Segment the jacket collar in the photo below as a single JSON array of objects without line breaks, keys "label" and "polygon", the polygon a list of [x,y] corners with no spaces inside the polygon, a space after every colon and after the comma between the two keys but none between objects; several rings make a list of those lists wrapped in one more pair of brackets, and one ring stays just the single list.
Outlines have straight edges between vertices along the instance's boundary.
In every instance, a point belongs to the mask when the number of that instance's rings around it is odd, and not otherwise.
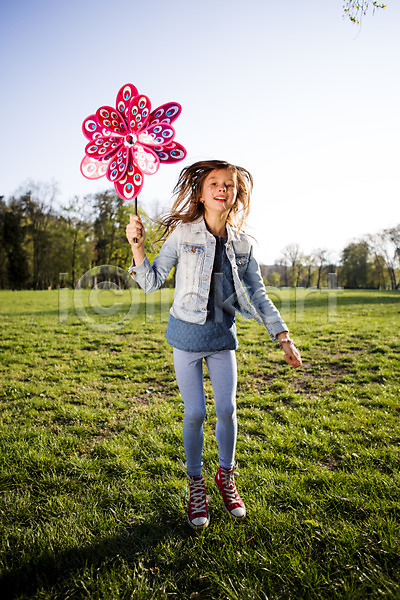
[{"label": "jacket collar", "polygon": [[203,217],[202,217],[192,223],[191,224],[191,231],[195,233],[208,231],[206,226],[205,221]]},{"label": "jacket collar", "polygon": [[[191,224],[191,231],[195,233],[204,232],[208,231],[205,221],[203,217],[202,217]],[[228,242],[239,240],[239,233],[232,226],[227,223],[226,225],[228,237]]]}]

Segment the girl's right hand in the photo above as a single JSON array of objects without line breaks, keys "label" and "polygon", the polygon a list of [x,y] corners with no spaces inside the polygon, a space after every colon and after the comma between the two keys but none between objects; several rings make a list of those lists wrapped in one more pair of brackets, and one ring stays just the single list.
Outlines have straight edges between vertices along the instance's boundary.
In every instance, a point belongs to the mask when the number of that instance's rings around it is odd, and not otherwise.
[{"label": "girl's right hand", "polygon": [[130,215],[130,221],[126,228],[126,237],[132,248],[132,250],[141,248],[144,246],[145,236],[146,236],[144,227],[142,223],[139,215]]}]

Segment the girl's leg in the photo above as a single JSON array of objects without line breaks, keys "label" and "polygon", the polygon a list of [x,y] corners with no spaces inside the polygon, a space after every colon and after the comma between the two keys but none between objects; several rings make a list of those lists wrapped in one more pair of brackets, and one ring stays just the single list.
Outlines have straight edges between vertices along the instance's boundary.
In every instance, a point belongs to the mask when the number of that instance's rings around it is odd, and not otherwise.
[{"label": "girl's leg", "polygon": [[175,372],[178,385],[184,404],[184,412],[183,439],[185,451],[188,475],[191,477],[199,477],[202,472],[202,461],[203,443],[204,439],[203,434],[203,425],[206,415],[206,407],[203,382],[203,375],[202,362],[204,354],[200,353],[188,352],[182,351],[175,348],[173,350]]},{"label": "girl's leg", "polygon": [[215,482],[222,497],[224,508],[230,516],[238,520],[244,519],[246,515],[246,508],[237,490],[234,478],[234,460],[237,432],[236,404],[237,371],[235,351],[226,350],[208,356],[206,360],[213,387],[217,417],[216,437],[218,442],[220,467],[215,477]]},{"label": "girl's leg", "polygon": [[212,385],[214,394],[216,414],[217,416],[216,435],[219,452],[219,462],[221,467],[228,470],[234,466],[234,459],[237,435],[236,401],[237,373],[236,352],[233,350],[224,350],[210,355],[206,357],[206,362]]}]

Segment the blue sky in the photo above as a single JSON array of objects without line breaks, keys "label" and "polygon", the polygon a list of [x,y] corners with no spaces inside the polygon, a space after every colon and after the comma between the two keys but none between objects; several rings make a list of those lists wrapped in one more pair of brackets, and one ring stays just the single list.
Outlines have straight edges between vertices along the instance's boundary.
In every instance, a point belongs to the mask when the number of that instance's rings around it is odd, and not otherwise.
[{"label": "blue sky", "polygon": [[259,260],[271,264],[288,244],[297,243],[305,254],[319,248],[328,248],[336,258],[343,247],[353,239],[399,223],[399,197],[400,17],[399,3],[388,0],[387,9],[365,17],[361,29],[342,18],[342,0],[252,0],[152,1],[105,0],[3,0],[0,9],[1,90],[0,133],[0,194],[11,195],[27,180],[59,183],[59,204],[65,204],[76,194],[84,203],[84,195],[113,187],[105,178],[92,183],[81,176],[79,168],[85,145],[80,123],[100,106],[114,103],[116,93],[123,83],[132,82],[151,99],[153,106],[175,99],[184,109],[175,124],[177,138],[188,150],[187,160],[177,165],[163,165],[156,175],[146,177],[139,204],[145,208],[170,205],[172,190],[182,166],[206,158],[220,158],[244,166],[253,173],[255,183],[249,229],[259,243]]}]

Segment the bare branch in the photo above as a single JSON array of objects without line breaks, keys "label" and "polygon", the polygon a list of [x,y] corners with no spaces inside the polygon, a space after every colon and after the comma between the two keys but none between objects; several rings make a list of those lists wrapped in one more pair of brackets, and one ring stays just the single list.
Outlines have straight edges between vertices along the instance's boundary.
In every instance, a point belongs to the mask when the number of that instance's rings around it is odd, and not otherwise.
[{"label": "bare branch", "polygon": [[378,2],[374,0],[344,0],[343,9],[345,17],[346,15],[350,20],[350,21],[357,25],[360,25],[364,16],[366,16],[368,11],[371,6],[374,14],[377,9],[385,9],[387,5],[381,2]]}]

